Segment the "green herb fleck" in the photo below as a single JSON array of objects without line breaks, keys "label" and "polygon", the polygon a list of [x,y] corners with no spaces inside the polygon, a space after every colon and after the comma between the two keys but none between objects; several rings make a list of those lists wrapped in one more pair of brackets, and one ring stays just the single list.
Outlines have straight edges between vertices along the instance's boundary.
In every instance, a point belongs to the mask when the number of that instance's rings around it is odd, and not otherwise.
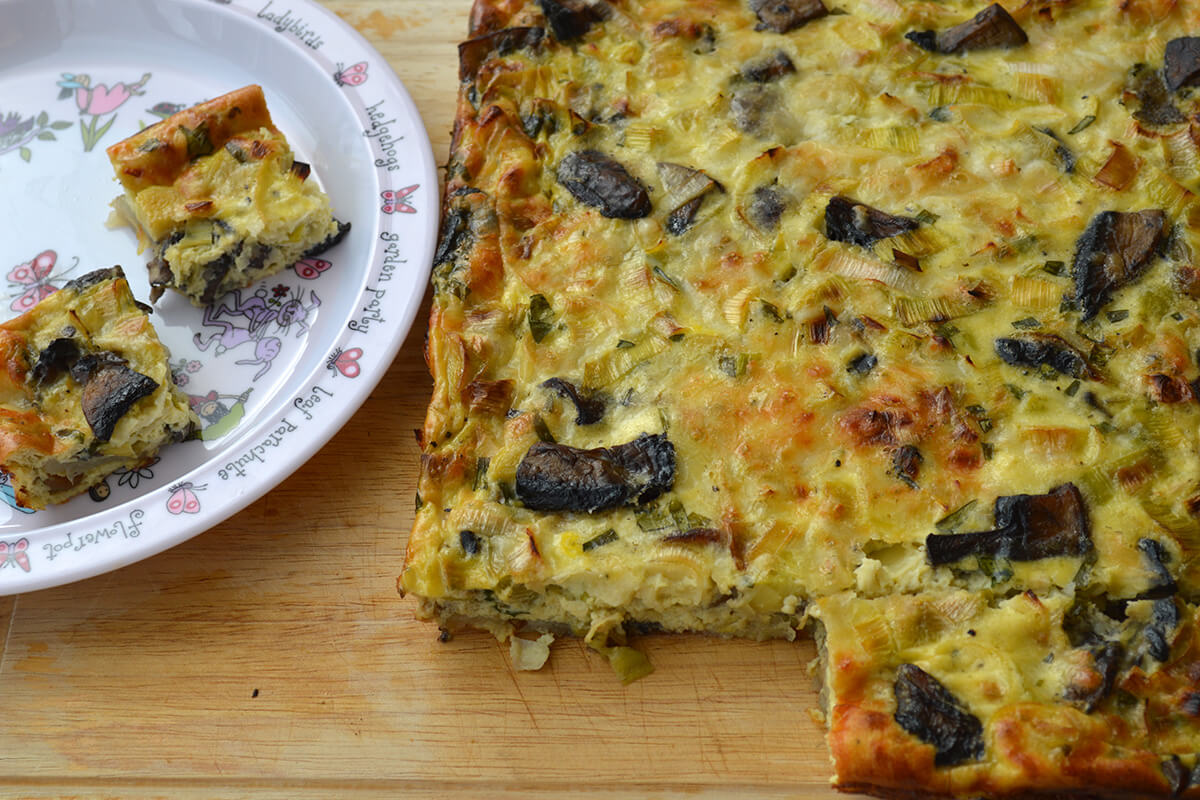
[{"label": "green herb fleck", "polygon": [[935,223],[940,218],[939,215],[920,207],[914,217],[919,223],[929,225]]},{"label": "green herb fleck", "polygon": [[966,522],[967,518],[978,502],[977,500],[971,500],[945,516],[935,523],[935,528],[941,533],[953,533]]},{"label": "green herb fleck", "polygon": [[952,119],[952,115],[948,108],[944,106],[939,106],[930,110],[928,117],[939,122],[950,122]]},{"label": "green herb fleck", "polygon": [[681,286],[678,280],[668,274],[658,266],[654,266],[652,269],[652,273],[660,280],[669,286],[673,290],[677,292],[681,291]]},{"label": "green herb fleck", "polygon": [[1115,310],[1107,311],[1106,314],[1107,319],[1112,323],[1116,323],[1124,320],[1129,317],[1129,311],[1121,309],[1119,310]]},{"label": "green herb fleck", "polygon": [[1061,276],[1065,270],[1065,262],[1058,260],[1049,260],[1044,263],[1042,267],[1043,270],[1048,273],[1057,276]]},{"label": "green herb fleck", "polygon": [[582,548],[583,552],[588,552],[599,547],[606,545],[618,540],[618,536],[614,529],[609,529],[583,543]]},{"label": "green herb fleck", "polygon": [[557,442],[549,429],[544,419],[539,415],[534,417],[533,428],[537,434],[540,441],[553,444]]},{"label": "green herb fleck", "polygon": [[1080,389],[1081,385],[1081,380],[1074,380],[1067,388],[1065,391],[1066,396],[1070,397],[1074,397]]},{"label": "green herb fleck", "polygon": [[180,124],[179,129],[185,138],[188,158],[192,159],[210,154],[215,150],[210,135],[207,121],[202,123],[194,129],[190,129]]},{"label": "green herb fleck", "polygon": [[1092,124],[1096,119],[1096,115],[1087,115],[1080,120],[1072,129],[1068,131],[1068,135],[1073,135],[1084,130]]},{"label": "green herb fleck", "polygon": [[490,458],[486,457],[481,457],[477,459],[475,473],[473,481],[472,489],[477,491],[486,486],[486,476],[488,468],[490,464]]},{"label": "green herb fleck", "polygon": [[987,442],[981,442],[981,451],[985,459],[990,461],[993,457],[994,453],[994,445]]},{"label": "green herb fleck", "polygon": [[720,370],[729,377],[734,378],[738,378],[745,374],[749,359],[748,353],[740,353],[736,355],[726,354],[719,356],[718,362]]},{"label": "green herb fleck", "polygon": [[1014,328],[1026,330],[1040,328],[1042,323],[1036,318],[1031,316],[1017,320],[1016,320],[1011,323]]},{"label": "green herb fleck", "polygon": [[540,343],[551,331],[554,320],[554,315],[549,303],[542,294],[534,294],[530,300],[528,318],[530,330],[535,342]]},{"label": "green herb fleck", "polygon": [[773,304],[769,302],[760,300],[760,306],[762,313],[776,323],[782,322],[783,318],[778,308]]},{"label": "green herb fleck", "polygon": [[616,345],[616,349],[625,349],[634,347],[635,343],[631,341],[623,339],[619,339]]},{"label": "green herb fleck", "polygon": [[1008,389],[1015,399],[1020,400],[1026,395],[1026,391],[1015,385],[1010,383],[1005,383],[1004,386]]}]

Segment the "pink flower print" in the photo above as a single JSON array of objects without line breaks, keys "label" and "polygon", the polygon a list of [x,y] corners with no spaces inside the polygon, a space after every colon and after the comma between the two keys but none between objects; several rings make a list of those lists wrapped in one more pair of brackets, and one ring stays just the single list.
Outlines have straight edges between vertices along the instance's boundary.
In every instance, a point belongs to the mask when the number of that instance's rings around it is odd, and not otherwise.
[{"label": "pink flower print", "polygon": [[[128,84],[119,81],[111,86],[101,83],[93,86],[89,74],[64,74],[58,85],[64,90],[60,97],[69,96],[70,91],[74,90],[75,100],[81,115],[92,117],[85,123],[82,119],[80,123],[85,152],[91,151],[112,125],[116,118],[115,113],[131,96],[144,94],[143,87],[151,77],[151,73],[145,73],[138,81]],[[100,116],[114,114],[105,124],[99,125]]]}]

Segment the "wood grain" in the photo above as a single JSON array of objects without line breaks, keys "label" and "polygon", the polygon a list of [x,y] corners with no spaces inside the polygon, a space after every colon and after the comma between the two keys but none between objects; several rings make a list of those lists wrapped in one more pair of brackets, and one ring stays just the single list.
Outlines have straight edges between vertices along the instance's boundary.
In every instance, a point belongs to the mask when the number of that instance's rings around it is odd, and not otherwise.
[{"label": "wood grain", "polygon": [[[817,700],[808,666],[815,654],[811,643],[758,643],[697,637],[642,638],[656,673],[626,688],[579,641],[558,641],[548,666],[538,673],[514,673],[505,650],[486,634],[463,634],[441,644],[435,628],[413,620],[413,606],[394,591],[413,510],[418,452],[413,436],[431,388],[421,353],[425,323],[422,316],[378,389],[342,431],[309,462],[270,494],[215,529],[145,562],[70,586],[0,600],[1,791],[25,796],[150,798],[471,797],[687,797],[831,798],[823,731],[810,714]],[[464,36],[469,0],[329,0],[327,6],[363,33],[395,68],[416,100],[439,159],[447,153],[456,79],[456,43]]]}]

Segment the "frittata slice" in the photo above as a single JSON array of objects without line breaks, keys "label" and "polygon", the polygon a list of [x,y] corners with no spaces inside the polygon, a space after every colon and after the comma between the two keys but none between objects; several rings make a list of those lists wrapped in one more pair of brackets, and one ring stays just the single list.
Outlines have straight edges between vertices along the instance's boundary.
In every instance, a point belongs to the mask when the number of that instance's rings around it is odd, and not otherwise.
[{"label": "frittata slice", "polygon": [[0,438],[0,467],[9,474],[19,505],[37,510],[83,493],[119,468],[133,468],[149,462],[163,445],[188,439],[199,426],[185,394],[175,385],[169,366],[169,354],[154,331],[146,307],[134,300],[120,266],[92,272],[72,281],[22,315],[0,325]]},{"label": "frittata slice", "polygon": [[153,257],[148,266],[154,301],[165,288],[176,289],[198,306],[208,305],[231,289],[244,287],[337,244],[351,227],[334,219],[327,196],[310,176],[310,165],[296,160],[284,135],[273,124],[260,86],[251,85],[182,111],[108,148],[107,152],[126,194],[113,203],[121,217],[138,231],[140,244],[150,247]]}]

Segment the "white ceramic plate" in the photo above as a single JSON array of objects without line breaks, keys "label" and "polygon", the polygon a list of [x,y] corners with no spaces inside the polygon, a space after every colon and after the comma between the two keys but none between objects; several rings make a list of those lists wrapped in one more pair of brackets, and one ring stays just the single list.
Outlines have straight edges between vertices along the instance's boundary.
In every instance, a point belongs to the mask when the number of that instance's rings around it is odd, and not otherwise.
[{"label": "white ceramic plate", "polygon": [[122,264],[137,298],[148,298],[148,279],[131,230],[106,228],[110,200],[120,192],[104,149],[173,111],[253,82],[263,86],[273,118],[330,196],[336,216],[354,226],[343,242],[325,254],[200,310],[170,291],[155,305],[154,325],[173,353],[172,369],[204,423],[203,439],[167,447],[157,462],[141,470],[115,473],[100,487],[57,508],[31,513],[15,508],[6,479],[0,485],[0,595],[32,590],[99,574],[157,553],[218,523],[265,493],[303,463],[347,421],[387,370],[415,317],[427,279],[437,230],[437,179],[430,147],[414,104],[383,58],[339,18],[306,0],[0,0],[0,319],[8,319],[71,279],[96,268]]}]

